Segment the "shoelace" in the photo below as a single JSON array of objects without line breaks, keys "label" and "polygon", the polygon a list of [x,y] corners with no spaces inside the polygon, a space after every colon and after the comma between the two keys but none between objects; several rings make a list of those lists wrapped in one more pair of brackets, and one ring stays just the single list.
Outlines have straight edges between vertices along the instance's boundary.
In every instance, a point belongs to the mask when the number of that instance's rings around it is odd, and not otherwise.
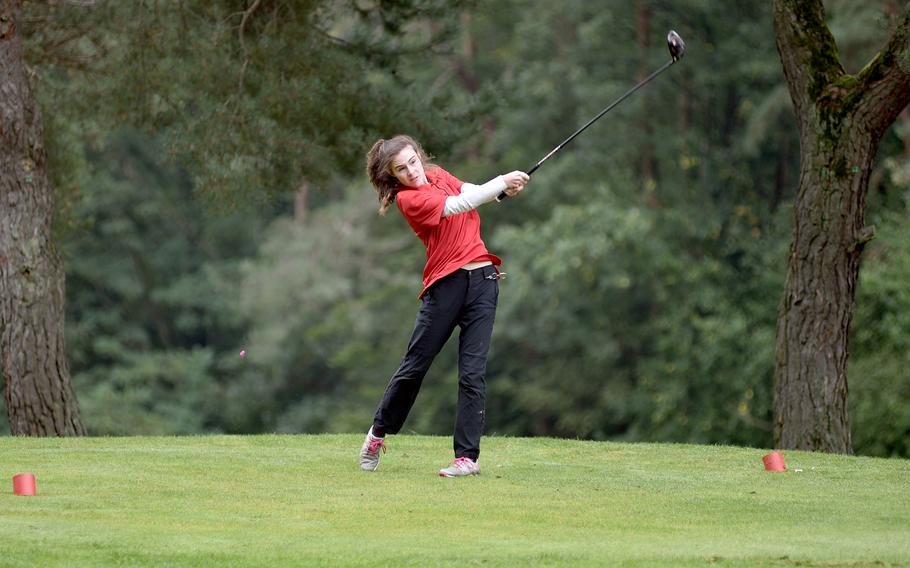
[{"label": "shoelace", "polygon": [[367,451],[369,453],[374,454],[378,453],[380,447],[384,453],[388,452],[384,443],[384,439],[371,439],[368,446]]},{"label": "shoelace", "polygon": [[471,468],[473,465],[473,461],[466,457],[459,457],[459,458],[454,459],[452,466],[456,467],[465,468]]}]

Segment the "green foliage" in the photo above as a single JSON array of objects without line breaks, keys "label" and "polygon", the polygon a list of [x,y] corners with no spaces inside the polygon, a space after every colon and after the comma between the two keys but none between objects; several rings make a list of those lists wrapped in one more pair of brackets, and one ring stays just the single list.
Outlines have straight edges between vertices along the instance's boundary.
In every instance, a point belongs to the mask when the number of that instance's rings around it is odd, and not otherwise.
[{"label": "green foliage", "polygon": [[359,168],[363,148],[379,134],[432,114],[430,104],[443,105],[445,97],[428,99],[408,90],[393,76],[400,58],[431,48],[452,30],[440,15],[460,5],[439,0],[405,0],[367,4],[315,0],[289,3],[275,0],[251,3],[196,1],[175,3],[157,0],[139,3],[108,2],[89,5],[34,3],[29,6],[30,59],[41,65],[44,106],[64,113],[72,122],[88,124],[87,134],[102,144],[107,130],[125,122],[154,131],[168,153],[178,158],[192,176],[196,190],[228,204],[251,199],[262,202],[270,196],[295,190],[306,180],[320,179]]},{"label": "green foliage", "polygon": [[887,0],[874,0],[860,3],[849,0],[828,0],[824,2],[828,21],[828,25],[836,39],[840,59],[846,71],[851,74],[857,73],[884,47],[884,43],[889,34],[889,27],[895,25],[899,10],[895,11],[896,6]]},{"label": "green foliage", "polygon": [[[786,100],[781,98],[779,62],[755,54],[774,51],[769,14],[755,4],[720,13],[695,2],[653,12],[652,30],[677,28],[691,47],[686,59],[591,128],[536,174],[526,197],[495,212],[484,211],[485,219],[521,222],[494,234],[513,279],[504,286],[491,370],[495,409],[487,417],[500,431],[573,436],[766,444],[770,435],[771,376],[774,328],[787,233],[781,176],[794,175],[797,144]],[[539,156],[630,86],[640,69],[652,70],[667,59],[662,34],[653,34],[651,50],[629,50],[636,42],[631,5],[604,7],[577,3],[569,11],[562,5],[541,6],[548,13],[520,19],[508,47],[478,50],[492,55],[503,85],[502,126],[490,144],[513,167],[516,155]],[[654,155],[654,180],[641,178],[641,153],[647,144]],[[771,123],[764,133],[756,132],[756,123]]]},{"label": "green foliage", "polygon": [[893,456],[910,456],[910,377],[906,371],[910,362],[910,290],[906,287],[910,279],[910,250],[907,246],[910,238],[910,225],[906,211],[882,214],[879,235],[866,249],[858,290],[852,337],[853,345],[849,368],[850,390],[850,413],[853,423],[853,442],[857,452],[870,455]]},{"label": "green foliage", "polygon": [[[58,198],[57,230],[67,261],[68,351],[87,426],[94,434],[363,431],[406,346],[418,305],[423,248],[396,210],[379,218],[374,194],[362,176],[364,154],[375,137],[411,132],[456,176],[475,183],[531,164],[667,58],[665,30],[678,29],[690,48],[685,58],[546,162],[521,198],[481,208],[488,248],[506,260],[488,373],[487,432],[592,438],[770,445],[774,334],[798,172],[798,137],[774,42],[769,6],[762,2],[717,6],[697,0],[640,3],[542,2],[449,3],[433,0],[290,3],[264,0],[245,18],[251,2],[113,3],[30,3],[29,51],[46,117],[50,173]],[[880,235],[867,249],[857,300],[850,378],[855,449],[865,454],[909,455],[906,379],[908,317],[905,192],[904,129],[896,128],[883,141],[869,209]],[[431,369],[405,430],[442,434],[451,432],[457,379],[456,349],[450,344]],[[831,0],[825,4],[847,69],[859,69],[876,50],[886,18],[875,7]],[[637,5],[650,6],[648,45],[639,45],[635,17]],[[304,215],[293,216],[291,194],[306,183],[311,188]]]},{"label": "green foliage", "polygon": [[108,146],[88,157],[91,173],[71,214],[81,228],[71,233],[64,246],[68,283],[67,344],[74,381],[89,431],[95,434],[188,433],[224,428],[219,401],[226,378],[218,359],[236,347],[243,321],[232,308],[239,259],[253,253],[263,221],[261,215],[213,213],[192,200],[193,188],[184,174],[159,162],[160,147],[131,131],[114,133]]},{"label": "green foliage", "polygon": [[93,347],[112,360],[112,364],[96,366],[76,375],[82,412],[88,417],[87,424],[90,432],[97,435],[128,435],[154,432],[162,434],[179,434],[204,432],[211,427],[209,420],[219,414],[217,383],[212,375],[213,355],[211,349],[201,348],[190,351],[171,350],[167,351],[135,352],[123,350],[114,338],[99,337],[93,343]]},{"label": "green foliage", "polygon": [[[448,24],[428,26],[442,11],[459,5],[435,0],[408,0],[367,5],[331,2],[257,2],[241,7],[234,2],[166,2],[78,4],[28,3],[26,14],[29,59],[38,73],[42,103],[47,115],[51,176],[58,194],[58,235],[68,241],[69,347],[78,393],[97,420],[87,419],[94,433],[192,432],[213,429],[249,431],[274,428],[276,421],[270,400],[248,396],[257,374],[230,357],[244,341],[244,321],[236,315],[240,259],[258,249],[258,230],[273,216],[276,202],[311,179],[328,179],[360,168],[362,149],[373,137],[423,116],[428,103],[444,104],[445,94],[429,100],[407,90],[395,76],[395,67],[406,56],[417,56],[451,31]],[[152,134],[111,136],[124,121]],[[195,198],[207,196],[207,210]],[[313,204],[325,200],[324,195],[313,195]],[[426,139],[446,140],[446,132]],[[120,408],[101,414],[119,401]]]},{"label": "green foliage", "polygon": [[511,251],[512,271],[519,276],[504,293],[497,353],[515,354],[502,365],[506,385],[493,386],[502,395],[510,386],[518,394],[501,402],[515,431],[549,435],[711,442],[730,440],[747,444],[766,444],[770,428],[770,384],[775,306],[780,274],[770,269],[776,259],[767,254],[768,241],[754,236],[705,234],[685,216],[669,209],[650,209],[622,202],[604,188],[589,188],[588,204],[558,207],[546,224],[503,232],[502,241]]},{"label": "green foliage", "polygon": [[304,223],[281,219],[271,226],[256,259],[244,264],[238,310],[249,321],[247,371],[251,383],[235,386],[239,403],[254,393],[274,414],[255,427],[283,431],[358,431],[369,427],[371,413],[403,351],[417,305],[416,296],[420,289],[422,247],[398,214],[384,218],[378,217],[372,189],[362,182],[353,184],[345,200],[319,210]]}]

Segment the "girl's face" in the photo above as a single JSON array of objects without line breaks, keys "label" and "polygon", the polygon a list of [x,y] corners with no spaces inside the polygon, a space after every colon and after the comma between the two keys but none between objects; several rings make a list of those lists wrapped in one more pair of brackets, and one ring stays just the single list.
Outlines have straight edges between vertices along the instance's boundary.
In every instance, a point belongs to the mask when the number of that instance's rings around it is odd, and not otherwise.
[{"label": "girl's face", "polygon": [[428,183],[424,170],[423,165],[417,153],[412,146],[407,146],[393,157],[391,164],[391,173],[402,185],[410,187],[417,187]]}]

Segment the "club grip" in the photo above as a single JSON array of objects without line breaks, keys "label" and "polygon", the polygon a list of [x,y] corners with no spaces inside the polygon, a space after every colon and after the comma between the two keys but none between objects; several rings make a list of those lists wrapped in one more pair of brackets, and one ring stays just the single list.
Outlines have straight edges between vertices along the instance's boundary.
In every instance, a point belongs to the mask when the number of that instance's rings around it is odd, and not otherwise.
[{"label": "club grip", "polygon": [[[529,177],[540,167],[540,163],[537,163],[531,168],[526,172]],[[501,202],[504,199],[508,197],[508,196],[504,191],[497,196],[496,200]]]}]

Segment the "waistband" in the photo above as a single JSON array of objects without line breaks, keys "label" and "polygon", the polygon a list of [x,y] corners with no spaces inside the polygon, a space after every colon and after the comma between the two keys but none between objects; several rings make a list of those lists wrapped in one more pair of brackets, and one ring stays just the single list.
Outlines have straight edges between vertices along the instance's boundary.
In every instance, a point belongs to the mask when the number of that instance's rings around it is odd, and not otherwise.
[{"label": "waistband", "polygon": [[472,262],[468,263],[461,267],[461,269],[466,270],[471,270],[485,266],[493,264],[493,262],[489,260],[484,260],[486,261]]},{"label": "waistband", "polygon": [[467,269],[461,268],[446,277],[447,278],[453,277],[478,278],[485,278],[494,279],[499,273],[498,269],[494,264],[484,266],[473,269]]}]

